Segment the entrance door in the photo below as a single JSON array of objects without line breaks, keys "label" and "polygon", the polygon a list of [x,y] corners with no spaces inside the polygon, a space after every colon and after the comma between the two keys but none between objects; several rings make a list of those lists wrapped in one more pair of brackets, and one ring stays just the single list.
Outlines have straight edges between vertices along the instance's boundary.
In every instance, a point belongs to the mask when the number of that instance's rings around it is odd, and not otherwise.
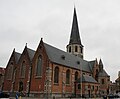
[{"label": "entrance door", "polygon": [[21,80],[19,83],[19,92],[23,91],[23,82]]}]

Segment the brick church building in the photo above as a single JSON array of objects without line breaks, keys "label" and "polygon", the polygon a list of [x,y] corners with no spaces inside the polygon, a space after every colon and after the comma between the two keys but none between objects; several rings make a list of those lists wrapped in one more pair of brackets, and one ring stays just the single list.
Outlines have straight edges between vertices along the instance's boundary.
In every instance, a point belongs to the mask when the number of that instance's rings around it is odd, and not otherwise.
[{"label": "brick church building", "polygon": [[77,97],[81,96],[92,97],[96,97],[102,95],[107,95],[109,92],[110,77],[106,72],[104,69],[103,63],[101,59],[98,61],[97,59],[89,61],[85,60],[84,57],[84,47],[81,41],[78,24],[76,10],[74,7],[73,19],[70,38],[68,45],[65,47],[67,48],[67,52],[63,51],[62,50],[55,47],[44,42],[42,38],[36,50],[33,50],[27,47],[27,43],[22,53],[18,53],[15,49],[13,51],[6,67],[5,77],[4,82],[3,91],[5,92],[9,92],[13,93],[20,92],[27,96],[36,97],[54,97],[52,96],[59,97],[65,97],[72,96]]}]

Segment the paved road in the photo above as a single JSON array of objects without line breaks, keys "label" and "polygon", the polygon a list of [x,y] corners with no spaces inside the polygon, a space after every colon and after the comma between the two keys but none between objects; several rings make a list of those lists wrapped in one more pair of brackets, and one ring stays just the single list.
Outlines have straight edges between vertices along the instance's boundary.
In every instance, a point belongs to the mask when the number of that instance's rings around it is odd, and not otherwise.
[{"label": "paved road", "polygon": [[[24,97],[19,97],[19,99],[54,99],[52,98],[36,98]],[[57,99],[81,99],[79,98],[54,98]],[[102,98],[81,98],[84,99],[104,99]],[[5,99],[15,99],[15,97],[11,97],[9,98],[2,98]],[[116,97],[115,99],[117,99]]]}]

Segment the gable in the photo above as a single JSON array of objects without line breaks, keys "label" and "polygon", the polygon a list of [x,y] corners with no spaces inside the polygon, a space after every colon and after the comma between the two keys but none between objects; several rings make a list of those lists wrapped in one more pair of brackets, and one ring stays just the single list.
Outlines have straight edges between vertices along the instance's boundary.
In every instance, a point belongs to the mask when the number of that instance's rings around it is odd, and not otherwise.
[{"label": "gable", "polygon": [[[29,62],[32,61],[33,57],[34,57],[35,51],[29,48],[28,49],[26,45],[20,57],[18,62],[21,62],[22,60],[26,60],[26,58],[28,59]],[[27,57],[25,58],[25,57]]]}]

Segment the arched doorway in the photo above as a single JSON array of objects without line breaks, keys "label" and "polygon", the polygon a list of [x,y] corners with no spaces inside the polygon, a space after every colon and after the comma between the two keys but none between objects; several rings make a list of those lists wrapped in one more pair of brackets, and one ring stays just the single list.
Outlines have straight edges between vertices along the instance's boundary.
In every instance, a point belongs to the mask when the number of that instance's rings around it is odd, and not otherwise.
[{"label": "arched doorway", "polygon": [[23,91],[23,82],[21,80],[19,83],[19,92]]}]

